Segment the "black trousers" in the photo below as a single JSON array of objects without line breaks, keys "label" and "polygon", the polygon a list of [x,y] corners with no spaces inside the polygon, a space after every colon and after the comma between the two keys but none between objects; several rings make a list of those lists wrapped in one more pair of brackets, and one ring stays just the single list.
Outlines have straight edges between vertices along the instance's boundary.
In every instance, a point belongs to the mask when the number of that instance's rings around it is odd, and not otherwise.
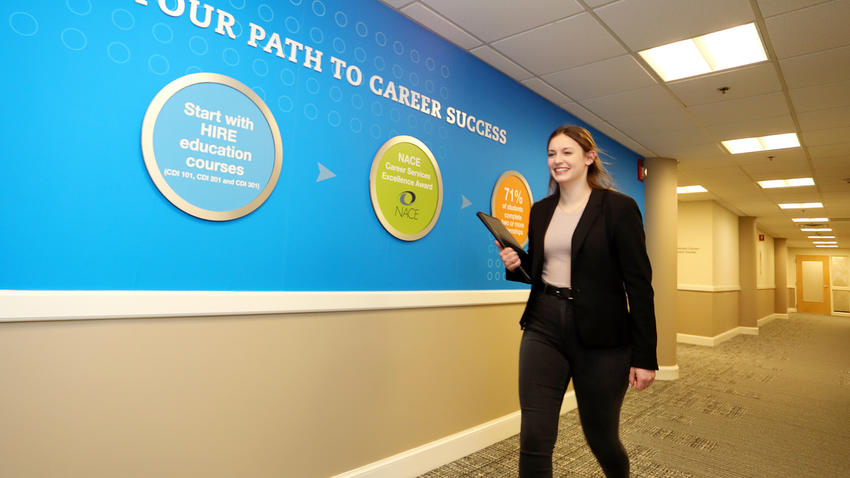
[{"label": "black trousers", "polygon": [[519,391],[521,417],[519,477],[552,477],[552,455],[557,436],[560,407],[569,382],[573,380],[581,424],[588,444],[601,466],[607,477],[629,477],[629,462],[625,449],[619,439],[619,427],[620,411],[627,388],[630,362],[630,348],[590,348],[582,345],[577,337],[572,303],[566,299],[534,292],[529,305],[529,315],[521,342],[519,365]]}]

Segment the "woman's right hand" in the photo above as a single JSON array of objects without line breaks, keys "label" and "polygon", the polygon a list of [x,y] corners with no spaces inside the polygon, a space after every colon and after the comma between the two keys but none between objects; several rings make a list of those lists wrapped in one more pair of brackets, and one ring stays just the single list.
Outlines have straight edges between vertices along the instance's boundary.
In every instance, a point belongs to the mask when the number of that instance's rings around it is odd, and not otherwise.
[{"label": "woman's right hand", "polygon": [[495,243],[500,251],[500,257],[504,264],[507,270],[512,272],[521,266],[521,261],[518,254],[513,248],[509,247],[502,247],[500,243],[496,239]]}]

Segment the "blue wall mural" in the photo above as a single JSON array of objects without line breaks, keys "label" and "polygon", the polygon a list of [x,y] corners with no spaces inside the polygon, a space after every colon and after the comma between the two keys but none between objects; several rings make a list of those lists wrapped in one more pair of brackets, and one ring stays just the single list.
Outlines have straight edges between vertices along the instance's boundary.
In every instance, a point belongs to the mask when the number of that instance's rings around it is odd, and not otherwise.
[{"label": "blue wall mural", "polygon": [[[524,174],[537,201],[547,193],[546,138],[557,125],[584,123],[472,56],[376,1],[310,0],[126,0],[110,2],[75,0],[44,2],[6,0],[0,6],[3,77],[3,146],[0,205],[0,290],[214,290],[293,291],[456,290],[520,288],[524,285],[506,282],[491,238],[474,214],[478,210],[489,211],[493,183],[508,169]],[[177,208],[158,191],[145,167],[140,144],[143,117],[156,94],[175,79],[200,71],[225,75],[246,85],[267,105],[278,126],[282,144],[282,166],[276,186],[260,208],[237,219],[216,222],[197,218]],[[373,157],[388,139],[405,134],[421,140],[433,152],[442,174],[444,194],[440,218],[427,236],[413,242],[393,238],[380,224],[370,202],[369,175]],[[594,130],[619,189],[643,203],[643,186],[635,179],[636,154]]]}]

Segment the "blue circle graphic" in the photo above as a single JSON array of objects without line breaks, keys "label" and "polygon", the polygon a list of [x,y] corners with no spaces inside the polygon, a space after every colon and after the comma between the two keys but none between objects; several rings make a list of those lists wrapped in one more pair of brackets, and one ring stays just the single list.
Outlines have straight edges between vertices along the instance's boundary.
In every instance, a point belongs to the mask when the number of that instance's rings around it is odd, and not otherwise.
[{"label": "blue circle graphic", "polygon": [[112,19],[113,25],[117,28],[121,30],[129,30],[133,28],[135,24],[135,19],[131,12],[125,9],[117,9],[112,12]]},{"label": "blue circle graphic", "polygon": [[[91,13],[92,9],[92,5],[91,0],[66,0],[66,6],[68,10],[77,15],[81,16],[85,16]],[[79,7],[83,5],[83,9]]]},{"label": "blue circle graphic", "polygon": [[341,123],[341,118],[340,114],[336,111],[333,110],[329,112],[328,117],[328,124],[334,127],[338,127]]},{"label": "blue circle graphic", "polygon": [[11,29],[17,34],[23,36],[33,36],[38,32],[39,26],[37,19],[32,15],[26,12],[13,12],[9,18],[9,24]]},{"label": "blue circle graphic", "polygon": [[239,90],[220,83],[197,83],[179,90],[164,103],[153,127],[153,149],[157,166],[169,187],[181,198],[192,205],[210,211],[231,211],[239,209],[255,200],[261,193],[271,178],[275,160],[274,138],[269,124],[259,107]]},{"label": "blue circle graphic", "polygon": [[262,58],[256,58],[252,63],[252,67],[255,74],[261,77],[267,76],[269,72],[269,67],[267,63]]},{"label": "blue circle graphic", "polygon": [[170,26],[163,23],[158,23],[152,26],[152,33],[156,41],[160,43],[166,44],[172,41],[174,36],[174,33]]},{"label": "blue circle graphic", "polygon": [[368,27],[362,22],[358,22],[355,26],[355,30],[358,36],[363,37],[365,38],[368,34]]},{"label": "blue circle graphic", "polygon": [[331,99],[335,102],[340,102],[343,97],[343,93],[341,89],[337,86],[332,86],[329,91],[329,95]]},{"label": "blue circle graphic", "polygon": [[287,30],[291,33],[297,33],[300,29],[300,23],[294,16],[290,16],[285,19],[284,24]]},{"label": "blue circle graphic", "polygon": [[320,85],[319,81],[315,78],[307,78],[306,85],[306,90],[311,94],[318,94],[320,90]]},{"label": "blue circle graphic", "polygon": [[295,73],[291,70],[287,69],[283,69],[280,75],[281,81],[284,85],[289,86],[293,86],[296,82],[296,77]]},{"label": "blue circle graphic", "polygon": [[345,52],[346,48],[346,46],[344,40],[338,37],[336,37],[333,41],[333,46],[336,52],[341,54]]},{"label": "blue circle graphic", "polygon": [[362,48],[360,47],[356,47],[354,51],[355,57],[358,62],[361,63],[365,62],[367,59],[367,55],[366,51]]},{"label": "blue circle graphic", "polygon": [[80,51],[86,48],[87,44],[87,37],[81,30],[74,28],[67,28],[61,32],[61,40],[65,47],[73,51]]},{"label": "blue circle graphic", "polygon": [[157,54],[151,56],[148,60],[148,66],[151,72],[157,75],[163,75],[167,74],[170,69],[170,64],[168,60],[164,56]]},{"label": "blue circle graphic", "polygon": [[128,62],[131,56],[130,48],[125,44],[121,42],[111,42],[107,47],[107,54],[110,59],[114,62],[118,64],[123,64]]},{"label": "blue circle graphic", "polygon": [[207,55],[209,49],[207,41],[202,37],[197,35],[190,38],[189,43],[189,48],[192,53],[199,56]]},{"label": "blue circle graphic", "polygon": [[393,44],[393,50],[396,55],[403,55],[405,50],[403,44],[399,41],[395,41]]},{"label": "blue circle graphic", "polygon": [[319,0],[314,0],[312,4],[312,10],[315,15],[320,16],[320,17],[325,15],[326,13],[326,8],[324,4]]},{"label": "blue circle graphic", "polygon": [[274,17],[274,12],[272,8],[267,4],[261,4],[258,8],[258,16],[265,22],[269,23],[273,21]]},{"label": "blue circle graphic", "polygon": [[343,28],[346,27],[348,23],[348,19],[346,14],[341,11],[337,11],[334,17],[336,23],[339,27]]},{"label": "blue circle graphic", "polygon": [[231,48],[225,48],[222,53],[222,59],[224,63],[232,67],[237,66],[240,62],[240,58],[239,54],[235,49]]},{"label": "blue circle graphic", "polygon": [[313,103],[307,103],[304,108],[304,114],[307,119],[312,120],[317,119],[318,115],[318,108]]},{"label": "blue circle graphic", "polygon": [[312,27],[310,31],[310,36],[314,43],[322,43],[324,39],[324,34],[322,30],[316,27]]},{"label": "blue circle graphic", "polygon": [[375,35],[375,39],[376,43],[380,46],[386,46],[387,42],[387,38],[385,34],[382,32],[377,32]]},{"label": "blue circle graphic", "polygon": [[294,106],[292,99],[288,96],[285,95],[278,98],[278,105],[279,109],[285,113],[289,113],[293,110]]}]

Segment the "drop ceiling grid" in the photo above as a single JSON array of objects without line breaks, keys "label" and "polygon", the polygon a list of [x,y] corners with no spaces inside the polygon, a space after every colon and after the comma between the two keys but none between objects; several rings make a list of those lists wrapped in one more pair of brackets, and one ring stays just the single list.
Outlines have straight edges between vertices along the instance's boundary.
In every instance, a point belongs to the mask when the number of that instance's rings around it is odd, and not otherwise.
[{"label": "drop ceiling grid", "polygon": [[[665,156],[678,158],[680,174],[698,179],[712,192],[698,194],[736,211],[735,201],[745,201],[751,211],[771,211],[783,196],[802,198],[796,202],[823,200],[831,214],[842,203],[836,199],[850,187],[837,176],[850,176],[841,158],[850,158],[850,125],[846,120],[850,97],[850,35],[834,17],[845,16],[849,1],[759,0],[755,13],[749,0],[718,0],[708,8],[703,0],[604,0],[515,2],[511,0],[421,0],[417,2],[392,0],[385,2],[420,12],[430,9],[437,19],[483,43],[466,49],[619,142],[645,156]],[[642,70],[645,64],[635,53],[642,49],[754,21],[758,23],[772,59],[764,63],[670,83],[656,84],[657,76]],[[718,145],[719,140],[789,131],[799,130],[805,149],[769,152],[776,156],[773,165],[765,163],[766,153],[740,156],[731,155]],[[757,179],[776,179],[782,174],[816,177],[819,186],[784,194],[761,189],[753,182]],[[772,230],[781,228],[796,237],[802,236],[781,212],[763,218]],[[595,47],[576,55],[567,48],[553,57],[554,45],[576,45]],[[555,13],[535,8],[551,3],[566,7]],[[720,86],[732,86],[728,96],[717,93]],[[794,36],[810,33],[810,37],[793,44]],[[492,12],[505,21],[504,25],[489,19]],[[806,166],[806,151],[811,157],[811,166]],[[813,22],[829,26],[821,31]],[[821,176],[824,170],[837,177]]]},{"label": "drop ceiling grid", "polygon": [[493,42],[490,46],[538,76],[614,57],[626,53],[622,46],[588,13],[583,13],[558,21]]},{"label": "drop ceiling grid", "polygon": [[419,0],[423,4],[452,21],[461,28],[489,43],[544,25],[551,23],[555,20],[572,16],[584,10],[575,0],[498,1],[468,0]]}]

